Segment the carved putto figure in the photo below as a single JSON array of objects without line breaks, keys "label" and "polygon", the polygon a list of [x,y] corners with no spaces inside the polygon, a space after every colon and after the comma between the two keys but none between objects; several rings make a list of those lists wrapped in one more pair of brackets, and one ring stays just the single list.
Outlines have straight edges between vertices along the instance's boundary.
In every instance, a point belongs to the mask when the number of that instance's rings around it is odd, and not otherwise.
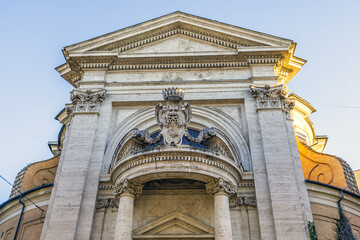
[{"label": "carved putto figure", "polygon": [[163,91],[163,96],[166,103],[164,107],[162,103],[158,103],[155,109],[155,115],[157,122],[160,127],[160,132],[156,138],[152,138],[147,130],[140,131],[137,129],[132,130],[133,132],[133,136],[146,144],[154,144],[161,141],[163,138],[163,146],[178,146],[182,144],[183,136],[191,142],[197,143],[201,143],[212,137],[216,135],[214,128],[205,128],[201,130],[199,134],[196,138],[190,135],[187,129],[187,126],[190,122],[192,114],[191,107],[189,103],[185,102],[184,105],[181,105],[181,101],[183,100],[185,92],[183,89],[177,88],[169,88],[164,90]]}]

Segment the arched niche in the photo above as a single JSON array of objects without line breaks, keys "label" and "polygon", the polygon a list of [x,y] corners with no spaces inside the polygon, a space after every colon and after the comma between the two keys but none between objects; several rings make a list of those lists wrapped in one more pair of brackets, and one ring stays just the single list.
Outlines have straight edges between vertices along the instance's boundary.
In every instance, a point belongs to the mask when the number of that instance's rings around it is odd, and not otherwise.
[{"label": "arched niche", "polygon": [[[206,127],[213,127],[217,129],[217,138],[227,146],[236,165],[242,168],[246,171],[252,170],[250,152],[244,137],[242,129],[237,122],[225,113],[214,107],[210,107],[194,106],[192,109],[192,121],[187,127],[191,129],[200,130]],[[104,163],[104,171],[109,171],[110,165],[114,163],[121,150],[130,139],[132,136],[128,135],[131,130],[135,128],[148,130],[152,134],[159,130],[159,127],[156,123],[153,108],[149,109],[143,109],[133,114],[120,123],[114,133],[109,143],[105,154]]]}]

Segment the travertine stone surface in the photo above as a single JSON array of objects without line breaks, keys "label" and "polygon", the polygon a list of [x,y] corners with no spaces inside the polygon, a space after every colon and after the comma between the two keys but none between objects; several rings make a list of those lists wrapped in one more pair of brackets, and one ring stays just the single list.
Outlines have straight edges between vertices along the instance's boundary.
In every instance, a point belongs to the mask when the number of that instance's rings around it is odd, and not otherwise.
[{"label": "travertine stone surface", "polygon": [[249,143],[251,151],[254,176],[255,189],[257,202],[258,219],[259,219],[261,239],[267,239],[271,240],[276,239],[274,221],[272,211],[271,201],[269,201],[270,197],[269,181],[268,176],[266,170],[265,158],[263,150],[263,143],[257,111],[256,103],[254,99],[250,94],[250,91],[248,91],[248,95],[245,99],[245,112],[247,117],[247,121],[249,132]]},{"label": "travertine stone surface", "polygon": [[99,175],[100,175],[103,162],[102,161],[102,157],[106,147],[106,139],[108,135],[109,124],[111,115],[111,106],[106,98],[101,106],[97,123],[95,137],[93,144],[92,150],[87,173],[86,178],[86,183],[83,190],[82,206],[81,206],[79,218],[79,224],[77,228],[76,235],[76,239],[89,239],[92,231],[92,223],[94,216],[94,211],[96,202],[95,200],[98,192],[99,180]]},{"label": "travertine stone surface", "polygon": [[[268,109],[264,110],[258,110],[258,114],[263,142],[263,146],[265,158],[266,172],[269,180],[270,200],[271,203],[277,239],[307,239],[306,222],[303,216],[301,204],[299,196],[298,185],[292,157],[290,150],[290,144],[288,139],[286,122],[284,114],[281,109]],[[288,220],[291,215],[291,221]]]},{"label": "travertine stone surface", "polygon": [[133,218],[134,200],[135,196],[129,192],[125,192],[120,195],[119,200],[119,205],[117,218],[116,222],[115,233],[114,239],[119,240],[131,240],[132,238],[132,230]]},{"label": "travertine stone surface", "polygon": [[213,198],[205,193],[205,191],[197,190],[190,190],[183,189],[179,190],[168,190],[148,192],[145,191],[140,197],[135,200],[134,214],[133,229],[137,229],[146,225],[173,212],[178,212],[209,226],[214,228],[214,207]]},{"label": "travertine stone surface", "polygon": [[232,235],[231,222],[229,206],[229,195],[222,191],[220,191],[214,195],[214,206],[215,228],[215,239],[218,240],[232,240]]},{"label": "travertine stone surface", "polygon": [[206,189],[207,193],[214,196],[214,206],[215,228],[215,239],[220,240],[232,240],[232,233],[230,212],[229,205],[229,196],[236,194],[236,186],[230,182],[222,178],[218,178],[216,179],[211,179],[206,185]]},{"label": "travertine stone surface", "polygon": [[132,234],[134,202],[135,197],[137,197],[141,194],[143,186],[126,178],[123,182],[116,184],[113,188],[113,194],[117,197],[119,197],[118,213],[116,222],[115,233],[115,239],[122,240],[132,240]]},{"label": "travertine stone surface", "polygon": [[286,121],[287,129],[288,141],[290,146],[290,150],[292,158],[293,167],[295,172],[296,182],[297,180],[297,186],[299,194],[300,203],[302,207],[302,211],[304,216],[305,221],[312,222],[313,218],[308,194],[306,187],[304,183],[304,176],[303,172],[300,158],[295,136],[294,129],[293,121],[291,119],[287,119]]},{"label": "travertine stone surface", "polygon": [[[62,77],[76,88],[72,93],[73,104],[68,105],[68,113],[73,116],[67,129],[48,214],[43,228],[42,239],[131,239],[134,230],[146,235],[159,234],[162,219],[172,226],[162,233],[199,234],[204,239],[216,236],[216,240],[232,240],[232,226],[236,227],[234,236],[241,232],[241,239],[305,239],[305,219],[310,219],[306,197],[300,199],[298,195],[305,192],[299,172],[293,169],[299,166],[286,117],[288,102],[283,98],[276,99],[278,84],[286,84],[306,61],[293,57],[295,46],[292,41],[240,28],[187,14],[176,12],[129,28],[66,47],[64,51],[67,62],[57,68]],[[117,194],[120,198],[118,210],[115,206],[96,208],[98,197],[110,198],[108,189],[98,189],[100,174],[108,174],[107,182],[111,186],[125,179],[139,180],[142,185],[157,180],[182,178],[209,183],[212,178],[224,177],[211,192],[214,196],[213,202],[209,202],[210,196],[182,194],[164,194],[168,189],[152,189],[152,194],[141,196],[136,201],[130,188],[118,188]],[[164,124],[180,120],[180,129],[172,126],[166,134],[175,135],[165,139],[167,144],[139,152],[135,145],[127,144],[127,134],[134,128],[148,131],[149,135],[161,130],[155,121]],[[215,144],[223,145],[221,154],[209,149],[198,149],[191,146],[183,146],[182,141],[186,128],[200,130],[212,127],[218,129]],[[179,119],[167,121],[175,116],[174,110],[179,110],[176,104],[165,108],[160,91],[170,88],[180,88],[186,90],[186,103]],[[229,195],[239,192],[241,181],[255,181],[255,198],[245,208],[242,203],[229,211]],[[268,105],[262,106],[262,100],[251,96],[249,88],[253,84],[266,87],[271,93],[266,100]],[[159,103],[157,113],[170,110],[171,114],[154,114],[154,107]],[[179,224],[187,226],[181,230],[172,223],[179,218]],[[140,232],[151,225],[150,232]],[[184,224],[184,219],[191,221],[190,225]],[[254,197],[254,192],[245,196]],[[191,122],[188,115],[192,112]]]},{"label": "travertine stone surface", "polygon": [[[82,239],[89,239],[91,234],[92,222],[95,205],[94,198],[96,199],[98,183],[102,162],[98,155],[104,151],[104,147],[106,131],[99,131],[98,124],[104,129],[109,124],[105,124],[109,116],[105,113],[99,120],[99,116],[100,105],[105,99],[105,90],[80,90],[82,91],[72,91],[71,96],[72,103],[68,106],[68,110],[72,117],[66,135],[59,165],[59,173],[56,177],[54,190],[51,197],[49,212],[45,222],[41,239],[67,239],[71,238]],[[102,111],[106,112],[106,108]],[[63,221],[67,221],[65,225]]]},{"label": "travertine stone surface", "polygon": [[41,239],[74,239],[83,197],[83,193],[86,181],[86,177],[89,166],[96,129],[97,122],[98,118],[98,114],[75,114],[71,120],[69,128],[66,134],[64,146],[60,161],[53,191],[50,202],[50,208],[44,226]]}]

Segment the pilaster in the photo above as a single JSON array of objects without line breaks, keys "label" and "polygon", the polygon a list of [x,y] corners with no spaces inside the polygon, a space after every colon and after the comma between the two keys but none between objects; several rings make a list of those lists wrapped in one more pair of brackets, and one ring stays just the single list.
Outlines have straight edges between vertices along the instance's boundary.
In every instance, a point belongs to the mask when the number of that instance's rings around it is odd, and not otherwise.
[{"label": "pilaster", "polygon": [[287,92],[283,85],[271,86],[267,85],[263,86],[253,86],[251,88],[251,92],[256,102],[263,147],[264,159],[268,181],[268,186],[270,195],[271,207],[276,235],[276,239],[307,239],[306,222],[303,216],[303,209],[299,195],[299,186],[306,185],[304,181],[298,178],[296,166],[294,162],[298,160],[293,158],[291,138],[289,140],[288,129],[288,122],[290,119],[290,110],[293,105],[292,100],[287,98]]},{"label": "pilaster", "polygon": [[250,91],[247,91],[248,94],[245,98],[245,111],[247,119],[248,128],[249,136],[249,145],[251,153],[252,166],[254,177],[255,190],[256,198],[257,212],[260,228],[260,239],[275,240],[276,238],[273,214],[272,213],[272,208],[271,204],[269,200],[270,198],[269,181],[266,170],[265,158],[263,150],[263,142],[257,110],[257,103],[251,95]]},{"label": "pilaster", "polygon": [[49,209],[44,225],[41,239],[75,239],[78,226],[80,220],[80,212],[84,199],[85,183],[88,175],[91,156],[95,138],[100,106],[105,98],[105,90],[88,90],[84,91],[76,90],[72,90],[71,97],[72,103],[67,105],[67,110],[71,117],[70,123],[66,134],[63,148],[58,169],[57,171],[55,184],[50,201],[51,210]]}]

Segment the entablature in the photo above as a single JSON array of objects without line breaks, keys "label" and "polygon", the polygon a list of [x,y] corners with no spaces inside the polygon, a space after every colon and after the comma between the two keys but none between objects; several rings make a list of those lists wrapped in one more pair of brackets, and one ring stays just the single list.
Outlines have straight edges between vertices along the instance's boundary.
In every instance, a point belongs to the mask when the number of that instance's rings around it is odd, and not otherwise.
[{"label": "entablature", "polygon": [[62,77],[76,88],[84,70],[102,69],[107,71],[146,70],[176,69],[223,68],[239,68],[248,67],[255,64],[272,64],[275,68],[275,73],[280,77],[279,81],[286,84],[297,72],[306,61],[293,56],[296,44],[289,40],[225,24],[180,12],[176,12],[171,14],[130,27],[64,48],[63,52],[67,62],[57,68]]},{"label": "entablature", "polygon": [[110,172],[112,182],[120,181],[120,179],[127,178],[131,179],[134,178],[143,179],[141,182],[153,180],[152,178],[157,177],[163,174],[165,178],[173,177],[186,176],[192,177],[196,180],[202,180],[214,177],[226,176],[236,184],[241,182],[243,170],[241,166],[237,166],[231,159],[222,156],[211,151],[185,146],[179,147],[157,148],[128,156],[116,162],[111,168]]}]

